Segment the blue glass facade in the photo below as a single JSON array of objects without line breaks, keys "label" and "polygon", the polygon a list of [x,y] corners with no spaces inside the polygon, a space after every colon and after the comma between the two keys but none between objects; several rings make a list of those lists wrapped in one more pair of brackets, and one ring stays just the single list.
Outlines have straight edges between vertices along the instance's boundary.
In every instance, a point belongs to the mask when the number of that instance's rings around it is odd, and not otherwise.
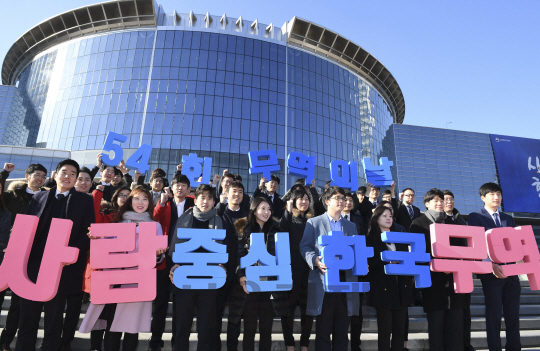
[{"label": "blue glass facade", "polygon": [[[394,175],[398,189],[413,188],[416,193],[416,205],[423,210],[422,198],[427,191],[432,188],[447,189],[454,193],[456,201],[455,205],[464,215],[474,211],[484,206],[477,192],[481,185],[487,182],[497,182],[497,175],[495,162],[489,134],[477,133],[425,127],[393,124],[387,134],[389,158],[393,159],[395,163]],[[395,158],[390,155],[393,151]]]},{"label": "blue glass facade", "polygon": [[[251,150],[276,149],[281,167],[280,177],[285,178],[285,161],[289,152],[296,151],[315,156],[317,161],[316,180],[321,187],[329,177],[328,165],[333,158],[359,162],[363,156],[381,157],[383,152],[382,141],[393,120],[386,102],[366,80],[350,70],[330,60],[276,40],[262,40],[238,35],[175,29],[171,30],[140,30],[112,33],[74,40],[53,47],[41,54],[25,67],[19,77],[19,89],[32,108],[26,118],[39,123],[29,128],[37,138],[29,137],[26,145],[69,150],[85,165],[92,165],[110,130],[127,136],[128,155],[143,142],[153,146],[150,168],[162,167],[171,177],[182,156],[191,152],[213,159],[212,173],[221,173],[225,168],[242,176],[250,193],[256,187],[258,176],[248,174],[247,152]],[[289,186],[294,180],[291,176],[288,180]]]},{"label": "blue glass facade", "polygon": [[16,86],[0,86],[0,145],[18,145],[25,144],[28,137],[28,131],[24,126],[24,119],[27,111],[23,104],[23,99]]}]

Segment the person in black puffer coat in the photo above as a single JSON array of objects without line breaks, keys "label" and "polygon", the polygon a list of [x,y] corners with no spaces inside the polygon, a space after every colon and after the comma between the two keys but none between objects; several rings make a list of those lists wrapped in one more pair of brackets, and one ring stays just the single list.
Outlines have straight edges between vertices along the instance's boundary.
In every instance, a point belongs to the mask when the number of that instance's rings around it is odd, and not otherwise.
[{"label": "person in black puffer coat", "polygon": [[275,240],[274,235],[281,230],[278,223],[272,216],[272,205],[267,198],[256,197],[251,204],[248,217],[239,219],[235,223],[238,239],[238,266],[237,271],[238,283],[232,289],[229,311],[229,323],[237,324],[244,318],[243,351],[251,351],[255,349],[254,340],[257,328],[257,320],[259,320],[259,332],[260,336],[259,351],[270,351],[273,320],[274,316],[282,317],[288,315],[289,310],[287,292],[254,292],[248,293],[246,285],[247,280],[245,270],[240,267],[240,259],[248,254],[250,247],[250,237],[252,233],[264,233],[267,252],[275,257]]},{"label": "person in black puffer coat", "polygon": [[293,283],[293,287],[289,294],[289,316],[281,318],[282,329],[287,350],[295,350],[295,342],[293,334],[294,315],[297,305],[300,305],[301,317],[301,330],[300,347],[301,351],[307,351],[313,323],[313,316],[306,315],[308,279],[310,268],[301,255],[299,246],[302,239],[305,227],[308,219],[313,217],[313,212],[309,195],[303,187],[292,192],[285,211],[280,223],[282,230],[289,233],[289,237],[291,260],[291,266]]},{"label": "person in black puffer coat", "polygon": [[378,351],[400,351],[404,348],[405,328],[408,317],[407,312],[408,306],[414,302],[413,291],[413,277],[406,276],[387,275],[384,270],[385,265],[389,263],[381,260],[381,253],[388,250],[395,251],[408,251],[408,245],[384,243],[381,239],[381,232],[392,231],[393,217],[393,209],[383,206],[377,206],[371,219],[369,231],[367,237],[367,245],[374,248],[374,256],[368,259],[369,269],[368,277],[370,284],[370,304],[377,310],[378,344]]}]

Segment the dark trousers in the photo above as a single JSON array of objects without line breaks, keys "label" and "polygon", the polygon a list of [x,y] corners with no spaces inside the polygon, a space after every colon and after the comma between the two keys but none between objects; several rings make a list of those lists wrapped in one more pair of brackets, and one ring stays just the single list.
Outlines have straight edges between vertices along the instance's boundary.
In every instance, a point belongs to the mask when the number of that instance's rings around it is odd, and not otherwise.
[{"label": "dark trousers", "polygon": [[227,351],[237,351],[238,349],[238,343],[239,337],[241,333],[241,323],[233,324],[230,318],[228,319],[227,330]]},{"label": "dark trousers", "polygon": [[[215,320],[212,333],[212,345],[211,347],[212,351],[221,351],[221,339],[222,323],[224,311],[229,297],[230,291],[232,285],[232,281],[227,281],[224,286],[217,290],[216,309]],[[229,339],[234,346],[234,344],[238,345],[238,340],[240,333],[240,329],[238,326],[238,334],[233,326],[232,328],[227,327],[227,344],[229,344]]]},{"label": "dark trousers", "polygon": [[74,338],[76,330],[78,326],[82,304],[83,292],[75,294],[70,294],[66,296],[66,307],[62,335],[62,344],[66,345],[70,345]]},{"label": "dark trousers", "polygon": [[215,320],[217,292],[217,290],[188,290],[180,289],[175,292],[176,310],[176,332],[174,346],[174,351],[180,351],[189,350],[189,339],[194,316],[197,315],[197,326],[198,340],[197,351],[210,351],[211,347],[213,324]]},{"label": "dark trousers", "polygon": [[105,331],[103,330],[92,330],[90,334],[90,350],[94,350],[101,351]]},{"label": "dark trousers", "polygon": [[464,351],[463,338],[463,309],[451,309],[449,310],[443,310],[427,312],[429,343],[429,349],[433,351]]},{"label": "dark trousers", "polygon": [[[17,332],[19,323],[20,309],[20,297],[12,292],[11,293],[11,302],[7,316],[5,326],[3,330],[0,337],[0,345],[10,345],[12,342]],[[1,293],[1,299],[3,304],[3,302],[6,290]]]},{"label": "dark trousers", "polygon": [[359,351],[361,343],[361,334],[362,330],[363,318],[362,307],[364,294],[360,292],[360,301],[359,316],[351,316],[351,323],[350,327],[351,341],[350,340],[351,347],[351,351]]},{"label": "dark trousers", "polygon": [[471,344],[471,313],[470,308],[471,298],[471,294],[466,294],[466,306],[464,310],[463,311],[463,330],[464,350],[467,351],[473,351],[474,349]]},{"label": "dark trousers", "polygon": [[346,293],[325,293],[321,313],[320,315],[316,316],[316,328],[315,351],[326,351],[330,350],[337,351],[348,351],[348,327],[350,323],[350,318],[348,312]]},{"label": "dark trousers", "polygon": [[160,348],[164,347],[164,341],[161,339],[165,330],[167,310],[170,297],[170,286],[169,269],[157,270],[157,280],[156,299],[154,300],[151,327],[151,338],[149,344],[150,348]]},{"label": "dark trousers", "polygon": [[501,321],[502,316],[504,315],[506,330],[506,343],[505,347],[506,351],[521,350],[519,326],[520,293],[521,289],[519,279],[516,275],[504,279],[481,278],[485,298],[486,328],[488,345],[489,351],[497,351],[502,350],[500,337]]},{"label": "dark trousers", "polygon": [[269,292],[258,292],[248,294],[248,299],[244,306],[242,317],[244,321],[243,351],[255,351],[255,335],[257,331],[257,320],[259,325],[259,351],[270,351],[272,344],[271,338],[274,313],[272,304]]},{"label": "dark trousers", "polygon": [[293,330],[296,306],[299,306],[301,313],[301,331],[300,346],[309,347],[309,340],[313,323],[313,316],[306,315],[307,301],[307,281],[305,285],[300,281],[293,280],[293,286],[289,294],[289,316],[281,318],[281,322],[285,344],[287,346],[295,346],[295,342],[293,334]]},{"label": "dark trousers", "polygon": [[34,350],[36,346],[37,335],[42,312],[44,309],[44,336],[41,348],[44,351],[56,351],[60,348],[63,323],[63,315],[65,303],[65,294],[58,292],[56,296],[51,300],[46,302],[38,302],[21,298],[20,301],[20,313],[19,328],[16,346],[16,351],[23,351]]},{"label": "dark trousers", "polygon": [[[133,333],[111,332],[110,329],[113,320],[112,318],[108,320],[104,340],[104,351],[119,351],[122,344],[122,346],[122,351],[136,351],[138,344],[138,333]],[[124,339],[122,343],[122,334],[124,334]]]},{"label": "dark trousers", "polygon": [[378,346],[379,351],[403,351],[405,326],[407,318],[407,306],[401,306],[399,310],[394,310],[381,308],[376,309],[377,315]]}]

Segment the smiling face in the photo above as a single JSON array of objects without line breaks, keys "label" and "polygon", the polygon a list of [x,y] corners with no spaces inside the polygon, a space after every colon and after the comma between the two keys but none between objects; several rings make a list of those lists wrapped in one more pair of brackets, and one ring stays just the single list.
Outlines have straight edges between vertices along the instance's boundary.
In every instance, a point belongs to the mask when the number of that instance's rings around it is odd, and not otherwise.
[{"label": "smiling face", "polygon": [[122,175],[120,174],[116,174],[113,178],[112,182],[111,182],[113,186],[115,186],[119,185],[122,180]]},{"label": "smiling face", "polygon": [[239,187],[232,187],[228,186],[227,196],[228,202],[233,205],[240,205],[243,199],[243,189]]},{"label": "smiling face", "polygon": [[190,190],[190,186],[187,185],[187,184],[179,182],[177,182],[172,186],[172,190],[174,195],[177,199],[181,199],[185,198],[185,196],[189,194]]},{"label": "smiling face", "polygon": [[254,213],[258,223],[262,227],[268,220],[271,217],[272,213],[271,207],[266,201],[262,201],[256,209]]},{"label": "smiling face", "polygon": [[425,202],[425,205],[428,210],[431,210],[440,212],[444,211],[444,200],[439,197],[440,196],[435,196],[434,198],[427,202]]},{"label": "smiling face", "polygon": [[89,174],[85,172],[80,172],[75,185],[77,189],[77,191],[84,193],[88,193],[92,185],[92,182]]},{"label": "smiling face", "polygon": [[349,213],[353,208],[354,206],[354,202],[352,196],[346,196],[345,205],[343,210],[345,213]]},{"label": "smiling face", "polygon": [[58,190],[62,193],[70,190],[74,187],[77,180],[77,170],[74,166],[70,165],[63,165],[57,173],[55,177],[55,182],[56,180]]},{"label": "smiling face", "polygon": [[485,196],[481,196],[481,198],[487,208],[495,212],[500,205],[502,201],[502,193],[499,191],[488,192]]},{"label": "smiling face", "polygon": [[454,209],[454,197],[450,195],[445,195],[444,198],[444,211],[448,214],[452,213],[452,212]]},{"label": "smiling face", "polygon": [[299,211],[304,212],[308,210],[310,202],[309,197],[306,193],[302,198],[297,198],[296,201],[296,206]]},{"label": "smiling face", "polygon": [[204,191],[203,193],[198,196],[195,200],[195,204],[200,211],[204,213],[205,213],[211,210],[214,206],[214,198],[210,193],[209,191]]},{"label": "smiling face", "polygon": [[132,202],[132,206],[133,210],[137,213],[143,213],[147,211],[149,206],[149,201],[148,197],[145,193],[141,192],[134,195],[133,194]]},{"label": "smiling face", "polygon": [[387,231],[389,231],[391,226],[392,226],[393,220],[393,216],[392,211],[389,209],[384,211],[378,219],[377,222],[382,232]]},{"label": "smiling face", "polygon": [[106,183],[110,183],[112,180],[114,176],[114,168],[112,167],[106,167],[105,169],[101,171],[101,180]]},{"label": "smiling face", "polygon": [[42,171],[37,170],[30,174],[26,174],[25,177],[26,178],[28,182],[28,186],[32,189],[36,189],[40,188],[44,184],[46,177],[46,173]]},{"label": "smiling face", "polygon": [[270,181],[266,183],[266,188],[268,192],[268,193],[272,194],[276,192],[279,186],[279,184],[274,180],[270,180]]},{"label": "smiling face", "polygon": [[159,177],[155,177],[150,184],[153,192],[160,192],[163,190],[164,186],[164,182],[163,178]]}]

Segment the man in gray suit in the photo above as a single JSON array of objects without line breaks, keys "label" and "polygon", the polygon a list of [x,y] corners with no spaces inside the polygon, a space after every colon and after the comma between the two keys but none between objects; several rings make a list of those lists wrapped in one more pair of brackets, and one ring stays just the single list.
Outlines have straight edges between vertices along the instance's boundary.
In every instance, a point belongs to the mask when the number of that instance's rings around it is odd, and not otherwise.
[{"label": "man in gray suit", "polygon": [[[327,235],[332,231],[342,231],[345,236],[357,235],[356,224],[341,218],[341,212],[345,205],[345,191],[340,187],[332,186],[323,194],[322,201],[326,208],[326,213],[308,220],[300,245],[300,252],[311,269],[308,282],[308,291],[307,314],[316,316],[316,331],[315,350],[320,351],[332,350],[337,351],[346,351],[348,347],[348,329],[351,315],[358,315],[359,307],[359,293],[324,293],[324,276],[327,267],[321,262],[320,249],[318,242],[319,235]],[[343,274],[346,281],[353,281],[352,270],[339,272],[343,282]]]}]

